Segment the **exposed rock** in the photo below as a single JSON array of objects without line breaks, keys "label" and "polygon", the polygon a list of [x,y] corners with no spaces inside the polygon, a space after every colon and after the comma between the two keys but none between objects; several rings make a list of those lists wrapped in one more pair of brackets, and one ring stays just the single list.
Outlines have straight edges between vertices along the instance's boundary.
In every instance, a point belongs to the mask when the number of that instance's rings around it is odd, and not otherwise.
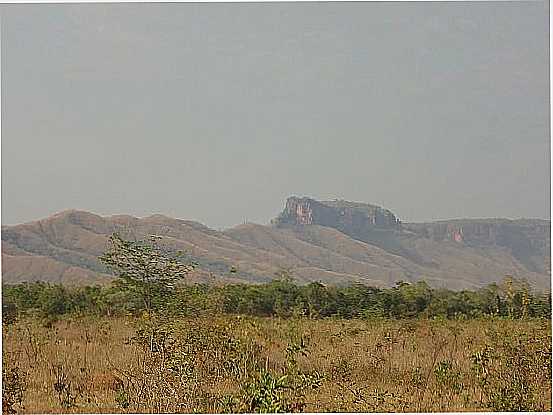
[{"label": "exposed rock", "polygon": [[319,201],[309,198],[289,197],[284,210],[272,223],[277,227],[283,228],[291,226],[317,225],[334,228],[355,239],[375,245],[393,254],[405,256],[416,262],[421,260],[416,254],[406,249],[397,243],[396,235],[401,229],[401,222],[391,211],[375,205],[340,200],[328,201]]},{"label": "exposed rock", "polygon": [[284,211],[273,222],[276,226],[297,225],[310,225],[314,224],[324,226],[332,227],[343,231],[348,234],[357,232],[361,229],[380,229],[399,230],[401,225],[399,219],[390,211],[374,205],[337,200],[333,201],[317,201],[313,199],[305,197],[301,198],[295,197],[291,197],[287,199]]},{"label": "exposed rock", "polygon": [[377,246],[392,254],[402,256],[421,266],[432,266],[433,262],[428,255],[423,255],[415,242],[422,237],[437,242],[450,242],[463,246],[475,248],[486,248],[506,250],[529,271],[544,274],[550,273],[550,221],[534,219],[511,220],[507,219],[468,219],[432,222],[433,223],[403,223],[390,211],[374,205],[337,200],[320,202],[306,197],[289,197],[284,210],[272,223],[279,228],[291,227],[295,228],[311,225],[317,225],[334,228],[357,240]]},{"label": "exposed rock", "polygon": [[500,247],[508,249],[512,255],[533,271],[546,273],[547,264],[550,260],[550,221],[535,219],[510,220],[506,219],[463,219],[428,223],[408,223],[403,225],[404,230],[413,232],[419,236],[437,241],[451,241],[473,247]]}]

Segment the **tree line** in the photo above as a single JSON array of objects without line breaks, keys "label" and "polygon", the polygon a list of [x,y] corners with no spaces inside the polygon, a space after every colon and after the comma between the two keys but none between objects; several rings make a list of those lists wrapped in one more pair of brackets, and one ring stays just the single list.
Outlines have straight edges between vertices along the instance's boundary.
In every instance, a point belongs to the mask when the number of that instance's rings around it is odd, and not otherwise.
[{"label": "tree line", "polygon": [[[476,318],[488,316],[498,316],[514,318],[551,318],[551,296],[544,293],[531,293],[520,283],[509,291],[508,284],[491,284],[482,289],[457,291],[431,288],[424,280],[412,284],[401,282],[390,288],[380,288],[357,284],[346,286],[328,286],[315,282],[305,285],[298,285],[287,278],[260,285],[238,284],[219,286],[204,284],[183,285],[176,287],[161,301],[154,303],[151,312],[168,315],[194,316],[200,314],[241,314],[264,316],[324,318],[329,317],[348,318],[391,318],[395,319],[425,317],[458,318]],[[49,318],[67,314],[82,315],[116,316],[141,314],[146,310],[142,299],[131,293],[122,291],[116,286],[69,286],[40,282],[3,285],[2,295],[4,319],[23,314]]]},{"label": "tree line", "polygon": [[113,284],[73,287],[41,282],[2,285],[3,318],[5,322],[22,314],[36,315],[45,318],[55,318],[64,314],[115,316],[147,313],[187,316],[203,314],[244,314],[256,316],[327,318],[442,318],[477,318],[491,316],[514,318],[551,318],[551,294],[533,292],[525,281],[507,278],[498,284],[494,283],[480,289],[456,291],[442,288],[431,288],[424,280],[413,283],[399,282],[389,288],[373,287],[362,284],[335,286],[314,282],[299,286],[285,272],[272,282],[258,285],[250,284],[184,284],[186,277],[195,267],[195,263],[184,263],[182,252],[174,251],[162,244],[161,238],[154,236],[145,241],[126,241],[115,233],[110,239],[109,249],[99,258],[116,276]]}]

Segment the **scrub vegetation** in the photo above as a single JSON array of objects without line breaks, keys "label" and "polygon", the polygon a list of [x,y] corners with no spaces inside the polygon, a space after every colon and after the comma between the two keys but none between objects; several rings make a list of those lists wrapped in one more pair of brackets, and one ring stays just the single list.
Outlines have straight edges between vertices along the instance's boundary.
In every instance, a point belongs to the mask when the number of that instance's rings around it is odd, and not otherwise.
[{"label": "scrub vegetation", "polygon": [[185,284],[187,275],[195,266],[181,261],[182,255],[165,250],[159,237],[131,243],[113,235],[109,249],[101,258],[117,277],[111,286],[70,287],[43,283],[29,283],[3,286],[3,413],[76,413],[153,412],[157,413],[312,412],[551,411],[551,295],[533,292],[525,283],[511,278],[478,290],[460,292],[431,288],[423,282],[397,284],[389,289],[361,285],[327,286],[319,283],[297,286],[284,272],[277,281],[262,285],[219,285]]}]

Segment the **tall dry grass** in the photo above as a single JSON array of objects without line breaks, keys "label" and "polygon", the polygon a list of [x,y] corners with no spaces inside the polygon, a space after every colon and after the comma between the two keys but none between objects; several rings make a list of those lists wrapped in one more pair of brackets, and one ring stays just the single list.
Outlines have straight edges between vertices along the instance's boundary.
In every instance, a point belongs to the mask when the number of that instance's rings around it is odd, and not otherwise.
[{"label": "tall dry grass", "polygon": [[[11,409],[26,413],[206,412],[306,411],[311,412],[403,412],[525,410],[551,411],[551,325],[549,321],[537,320],[402,321],[322,320],[237,317],[227,316],[167,321],[129,319],[64,319],[47,328],[32,319],[23,320],[3,328],[4,381],[16,388],[19,381],[22,394],[21,405],[15,398]],[[14,371],[20,375],[19,380],[9,376]],[[15,393],[8,388],[3,394]]]}]

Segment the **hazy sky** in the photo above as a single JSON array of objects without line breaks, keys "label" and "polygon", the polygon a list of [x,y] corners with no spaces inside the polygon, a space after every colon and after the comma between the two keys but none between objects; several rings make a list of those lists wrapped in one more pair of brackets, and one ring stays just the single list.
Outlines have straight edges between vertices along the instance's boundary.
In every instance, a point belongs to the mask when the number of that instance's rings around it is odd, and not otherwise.
[{"label": "hazy sky", "polygon": [[307,195],[321,199],[341,198],[386,206],[406,222],[465,217],[550,217],[548,3],[535,1],[498,3],[322,3],[1,5],[2,133],[2,220],[5,225],[34,220],[71,207],[101,214],[125,213],[140,216],[158,213],[180,218],[198,220],[214,228],[233,226],[247,220],[265,224],[281,210],[288,195]]}]

